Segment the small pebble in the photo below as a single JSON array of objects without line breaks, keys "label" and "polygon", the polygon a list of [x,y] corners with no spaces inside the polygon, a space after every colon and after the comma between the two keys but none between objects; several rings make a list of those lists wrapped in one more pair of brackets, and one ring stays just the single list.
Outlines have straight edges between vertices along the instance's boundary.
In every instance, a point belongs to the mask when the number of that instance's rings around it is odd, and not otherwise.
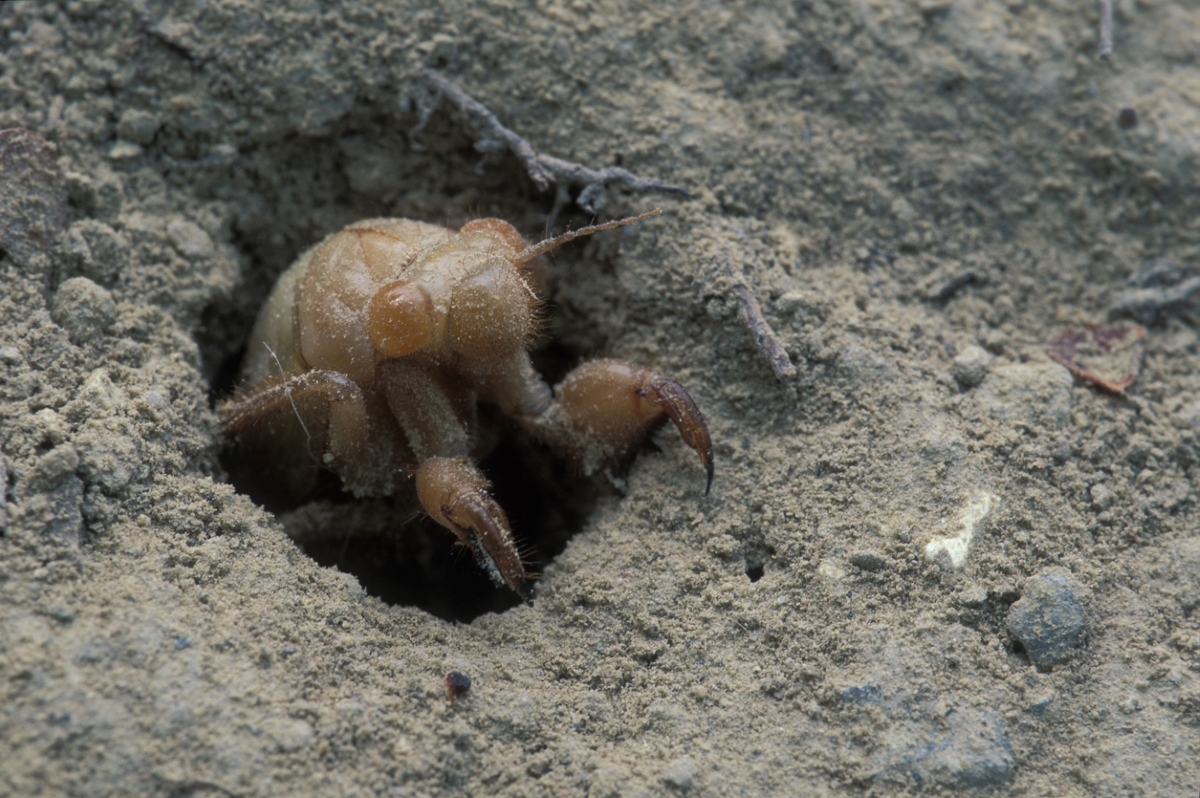
[{"label": "small pebble", "polygon": [[1090,488],[1089,492],[1092,502],[1093,509],[1100,511],[1108,510],[1113,503],[1115,496],[1114,492],[1102,483],[1098,483]]},{"label": "small pebble", "polygon": [[854,685],[844,688],[840,694],[841,701],[845,703],[882,704],[883,696],[881,689],[877,686],[872,684],[863,684],[861,685]]},{"label": "small pebble", "polygon": [[664,782],[669,785],[681,790],[687,790],[691,788],[699,772],[698,767],[686,756],[672,761],[667,767],[663,777]]},{"label": "small pebble", "polygon": [[82,344],[92,340],[106,331],[116,319],[116,306],[109,291],[85,277],[76,277],[67,280],[60,286],[54,297],[51,315],[54,322],[65,330],[73,343]]},{"label": "small pebble", "polygon": [[448,698],[452,704],[463,696],[470,690],[472,682],[470,677],[458,671],[451,671],[447,675],[445,680]]},{"label": "small pebble", "polygon": [[1078,595],[1077,585],[1069,573],[1062,569],[1048,569],[1028,579],[1024,587],[1022,598],[1013,604],[1006,619],[1006,627],[1010,634],[1021,643],[1030,659],[1039,670],[1045,670],[1070,660],[1083,640],[1086,629],[1083,607]]},{"label": "small pebble", "polygon": [[1062,428],[1070,418],[1073,379],[1069,371],[1056,363],[1020,363],[1000,366],[989,369],[987,377],[979,386],[975,394],[982,409],[996,421],[1011,425],[1019,423],[1031,427],[1042,427],[1052,430]]},{"label": "small pebble", "polygon": [[37,485],[47,487],[52,486],[64,476],[74,472],[79,467],[80,459],[76,449],[72,444],[66,443],[56,447],[39,458],[33,470],[32,479]]},{"label": "small pebble", "polygon": [[160,127],[160,123],[156,117],[146,112],[133,109],[128,109],[122,113],[117,125],[117,134],[122,139],[142,145],[147,145],[151,143]]},{"label": "small pebble", "polygon": [[988,368],[993,359],[992,355],[979,346],[968,346],[955,357],[951,365],[951,374],[963,388],[971,388],[981,383],[987,374]]},{"label": "small pebble", "polygon": [[851,564],[865,571],[872,572],[877,572],[882,570],[886,567],[887,563],[886,559],[874,551],[862,551],[851,555],[850,560]]},{"label": "small pebble", "polygon": [[46,610],[48,615],[61,623],[72,623],[75,619],[75,614],[70,608],[60,604],[54,604]]},{"label": "small pebble", "polygon": [[1135,127],[1138,123],[1138,114],[1135,108],[1128,106],[1122,106],[1118,112],[1118,123],[1121,128],[1129,129]]},{"label": "small pebble", "polygon": [[180,253],[189,258],[209,258],[215,253],[215,248],[211,238],[199,225],[187,220],[177,219],[168,224],[167,234],[173,244]]},{"label": "small pebble", "polygon": [[109,159],[116,161],[128,160],[139,157],[143,152],[143,148],[139,144],[118,139],[114,145],[110,148],[108,155]]}]

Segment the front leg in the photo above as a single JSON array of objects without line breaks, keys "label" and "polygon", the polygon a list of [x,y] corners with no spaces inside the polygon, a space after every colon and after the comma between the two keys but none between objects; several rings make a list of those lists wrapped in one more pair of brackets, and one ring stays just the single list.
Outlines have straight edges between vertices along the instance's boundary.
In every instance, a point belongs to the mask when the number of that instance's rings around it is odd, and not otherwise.
[{"label": "front leg", "polygon": [[441,525],[453,532],[462,543],[471,549],[477,561],[499,587],[506,585],[528,602],[532,599],[532,589],[527,580],[508,520],[502,508],[489,494],[490,484],[468,458],[433,457],[423,461],[416,471],[416,486],[419,499],[424,509]]},{"label": "front leg", "polygon": [[489,494],[490,484],[468,457],[475,400],[454,402],[448,387],[459,388],[452,395],[463,396],[462,386],[446,386],[432,370],[403,358],[382,362],[377,369],[378,378],[393,414],[405,432],[419,464],[415,474],[418,497],[423,508],[438,523],[455,534],[459,541],[470,548],[479,563],[498,586],[508,586],[528,602],[532,595],[506,514]]},{"label": "front leg", "polygon": [[678,382],[661,375],[650,368],[615,359],[602,359],[584,363],[572,371],[555,389],[553,402],[549,401],[544,383],[529,368],[513,367],[507,380],[496,379],[497,403],[514,417],[529,434],[568,454],[590,474],[606,465],[626,459],[644,440],[652,428],[665,418],[669,418],[687,445],[697,452],[706,471],[706,495],[711,488],[714,470],[712,443],[702,415],[689,394]]}]

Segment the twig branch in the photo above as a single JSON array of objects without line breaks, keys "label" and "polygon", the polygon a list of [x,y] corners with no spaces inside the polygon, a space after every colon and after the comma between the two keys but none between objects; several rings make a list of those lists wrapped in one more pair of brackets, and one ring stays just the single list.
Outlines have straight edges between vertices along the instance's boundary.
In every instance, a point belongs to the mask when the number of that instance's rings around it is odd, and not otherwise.
[{"label": "twig branch", "polygon": [[569,196],[563,185],[570,183],[584,186],[575,202],[585,212],[594,213],[602,206],[608,184],[615,183],[637,192],[657,191],[689,196],[685,188],[639,177],[620,167],[612,166],[597,171],[580,164],[537,153],[526,139],[504,126],[492,112],[457,86],[436,72],[423,70],[420,77],[439,93],[431,106],[422,111],[416,131],[424,127],[441,97],[449,98],[464,115],[469,126],[478,137],[474,147],[487,157],[507,148],[522,161],[530,177],[541,191],[546,191],[553,183],[558,185],[554,209],[551,214],[551,227],[558,212],[567,203]]},{"label": "twig branch", "polygon": [[759,352],[768,360],[776,376],[781,379],[795,375],[796,369],[790,358],[762,313],[761,306],[743,278],[736,274],[727,252],[719,252],[714,259],[714,266],[735,281],[737,294],[740,304],[740,315],[743,322],[754,335]]},{"label": "twig branch", "polygon": [[0,531],[3,531],[6,527],[7,495],[7,472],[6,465],[3,453],[0,451]]},{"label": "twig branch", "polygon": [[173,48],[186,55],[195,62],[202,62],[212,58],[213,54],[197,40],[194,27],[187,24],[171,23],[155,18],[148,8],[145,0],[134,0],[131,4],[135,14],[135,21],[138,27]]},{"label": "twig branch", "polygon": [[1113,10],[1111,0],[1098,0],[1100,19],[1100,33],[1099,56],[1100,60],[1107,60],[1113,55]]}]

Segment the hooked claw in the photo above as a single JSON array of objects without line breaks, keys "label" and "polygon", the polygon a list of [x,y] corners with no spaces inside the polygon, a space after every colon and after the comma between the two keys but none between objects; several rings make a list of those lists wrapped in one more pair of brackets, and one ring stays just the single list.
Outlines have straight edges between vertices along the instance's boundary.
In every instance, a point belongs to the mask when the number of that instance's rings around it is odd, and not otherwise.
[{"label": "hooked claw", "polygon": [[650,398],[665,412],[678,430],[685,443],[698,453],[707,473],[706,496],[710,491],[714,474],[714,458],[712,444],[703,416],[687,391],[676,381],[656,375],[648,381],[643,391],[650,394]]},{"label": "hooked claw", "polygon": [[456,534],[459,540],[471,549],[477,561],[497,585],[510,587],[527,603],[532,602],[532,587],[527,579],[504,511],[487,492],[488,483],[469,461],[463,458],[429,458],[418,468],[416,476],[418,496],[424,508],[440,524]]},{"label": "hooked claw", "polygon": [[506,585],[515,591],[528,604],[532,599],[532,588],[525,576],[524,569],[515,547],[507,519],[502,509],[489,495],[481,494],[474,496],[463,496],[454,506],[441,506],[441,514],[455,525],[454,531],[472,550],[476,559],[498,585]]},{"label": "hooked claw", "polygon": [[706,495],[710,492],[714,471],[712,443],[702,414],[689,394],[680,383],[659,374],[650,368],[616,359],[601,359],[587,362],[574,369],[555,390],[556,400],[574,430],[565,436],[554,426],[529,424],[525,428],[568,451],[574,450],[589,472],[597,465],[589,461],[590,453],[598,449],[609,462],[619,462],[629,456],[664,416],[670,418],[686,444],[698,454],[707,474]]}]

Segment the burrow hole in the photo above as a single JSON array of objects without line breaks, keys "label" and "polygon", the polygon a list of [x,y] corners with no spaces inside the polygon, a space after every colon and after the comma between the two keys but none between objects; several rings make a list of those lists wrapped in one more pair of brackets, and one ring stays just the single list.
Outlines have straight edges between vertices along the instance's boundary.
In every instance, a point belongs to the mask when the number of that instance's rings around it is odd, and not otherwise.
[{"label": "burrow hole", "polygon": [[753,535],[743,541],[743,553],[746,577],[753,583],[757,582],[765,575],[766,565],[774,555],[774,550],[765,544],[759,535]]},{"label": "burrow hole", "polygon": [[[367,108],[349,117],[326,137],[293,136],[240,155],[237,164],[201,190],[238,208],[233,237],[242,254],[242,282],[231,296],[207,308],[198,338],[214,401],[234,391],[240,359],[258,309],[281,272],[305,249],[352,221],[377,216],[407,217],[456,228],[470,218],[493,216],[509,220],[530,239],[541,237],[553,195],[538,193],[516,158],[506,157],[475,171],[480,156],[452,117],[441,111],[417,137],[422,149],[415,151],[406,132],[416,120]],[[293,540],[318,563],[354,574],[367,592],[391,604],[416,606],[444,619],[467,622],[484,613],[502,611],[519,603],[511,591],[496,588],[452,536],[418,511],[413,495],[357,501],[340,490],[340,481],[331,473],[316,494],[300,506],[288,505],[270,485],[259,484],[228,451],[222,461],[235,486],[278,517]],[[482,465],[510,519],[524,556],[535,573],[552,561],[586,522],[606,486],[575,476],[552,453],[508,429]],[[579,361],[603,351],[611,334],[596,303],[613,294],[615,242],[599,240],[562,249],[548,267],[549,324],[534,354],[534,364],[552,385]],[[564,216],[559,226],[587,224],[587,216]],[[584,260],[584,250],[599,254]]]}]

